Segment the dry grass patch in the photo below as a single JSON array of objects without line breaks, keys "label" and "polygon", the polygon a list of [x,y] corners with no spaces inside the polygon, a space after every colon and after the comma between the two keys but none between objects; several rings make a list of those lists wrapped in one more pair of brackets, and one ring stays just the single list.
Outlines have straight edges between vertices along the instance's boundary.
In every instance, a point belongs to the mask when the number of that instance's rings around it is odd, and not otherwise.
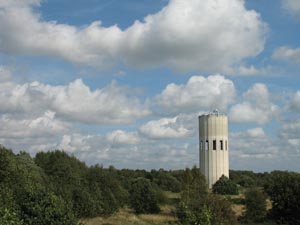
[{"label": "dry grass patch", "polygon": [[158,214],[144,214],[136,215],[133,210],[127,208],[119,210],[120,211],[111,216],[106,218],[102,217],[93,218],[89,219],[82,219],[81,222],[85,225],[164,225],[177,222],[177,218],[172,214],[174,208],[171,206],[161,206],[162,212]]},{"label": "dry grass patch", "polygon": [[245,206],[243,205],[236,204],[232,204],[232,209],[236,216],[238,217],[242,216],[245,211]]},{"label": "dry grass patch", "polygon": [[174,206],[167,205],[159,207],[161,208],[161,213],[157,214],[142,214],[137,216],[142,219],[144,221],[150,222],[155,224],[158,223],[166,224],[171,222],[175,222],[179,220],[177,218],[174,214],[175,208]]},{"label": "dry grass patch", "polygon": [[85,225],[143,225],[145,224],[146,225],[146,223],[142,223],[138,217],[134,214],[132,210],[126,209],[121,209],[120,211],[111,216],[107,217],[99,217],[88,219],[82,219],[81,222]]}]

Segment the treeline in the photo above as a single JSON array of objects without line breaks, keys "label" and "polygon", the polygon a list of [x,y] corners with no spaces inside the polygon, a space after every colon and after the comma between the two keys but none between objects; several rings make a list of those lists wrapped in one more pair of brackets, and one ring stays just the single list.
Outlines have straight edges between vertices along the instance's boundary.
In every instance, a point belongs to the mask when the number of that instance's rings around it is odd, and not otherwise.
[{"label": "treeline", "polygon": [[[36,225],[40,224],[67,225],[77,224],[80,218],[111,215],[124,206],[132,208],[137,213],[159,213],[161,204],[172,204],[177,208],[174,212],[182,224],[199,224],[203,225],[236,224],[240,222],[253,224],[257,222],[274,221],[284,224],[300,224],[300,179],[299,174],[295,173],[275,171],[270,173],[254,173],[250,171],[230,171],[230,179],[223,177],[214,185],[213,192],[208,191],[204,176],[200,173],[199,169],[195,167],[191,169],[166,171],[162,169],[149,171],[143,170],[116,169],[112,166],[105,168],[99,165],[89,166],[75,158],[62,151],[40,152],[33,158],[25,152],[15,154],[10,150],[0,146],[0,225]],[[223,195],[230,194],[237,194],[246,189],[246,198],[243,203],[246,207],[246,211],[242,218],[237,218],[231,208],[232,201]],[[181,198],[171,202],[165,195],[165,191],[180,193]],[[272,200],[273,206],[271,211],[266,210],[266,197]]]},{"label": "treeline", "polygon": [[0,149],[0,225],[17,224],[52,224],[67,225],[78,224],[78,218],[102,216],[107,216],[112,214],[125,205],[131,207],[138,213],[154,213],[159,212],[159,204],[163,204],[166,200],[162,191],[180,192],[182,188],[183,171],[176,171],[154,170],[150,171],[140,170],[130,170],[128,169],[118,170],[113,167],[105,168],[101,166],[97,165],[89,167],[84,163],[62,151],[44,152],[37,153],[35,158],[24,152],[15,155],[12,151],[1,146]]}]

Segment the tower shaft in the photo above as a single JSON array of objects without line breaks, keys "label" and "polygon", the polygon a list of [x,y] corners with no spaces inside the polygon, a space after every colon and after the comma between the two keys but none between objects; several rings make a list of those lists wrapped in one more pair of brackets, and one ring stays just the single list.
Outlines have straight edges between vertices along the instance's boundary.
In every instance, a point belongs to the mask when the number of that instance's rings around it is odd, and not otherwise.
[{"label": "tower shaft", "polygon": [[205,175],[209,188],[223,175],[229,177],[229,156],[228,152],[229,148],[228,137],[228,120],[226,115],[220,114],[218,112],[214,112],[206,115],[199,116],[199,144],[200,168],[201,172]]}]

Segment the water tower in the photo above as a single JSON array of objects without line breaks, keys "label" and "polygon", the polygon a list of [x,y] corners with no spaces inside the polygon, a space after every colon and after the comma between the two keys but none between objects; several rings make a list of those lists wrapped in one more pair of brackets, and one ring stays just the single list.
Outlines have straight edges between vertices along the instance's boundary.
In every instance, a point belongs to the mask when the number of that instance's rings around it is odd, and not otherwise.
[{"label": "water tower", "polygon": [[218,110],[214,110],[212,113],[206,114],[199,116],[199,144],[200,168],[201,172],[205,175],[209,188],[223,175],[229,177],[229,173],[228,134],[228,120],[227,116],[218,112]]}]

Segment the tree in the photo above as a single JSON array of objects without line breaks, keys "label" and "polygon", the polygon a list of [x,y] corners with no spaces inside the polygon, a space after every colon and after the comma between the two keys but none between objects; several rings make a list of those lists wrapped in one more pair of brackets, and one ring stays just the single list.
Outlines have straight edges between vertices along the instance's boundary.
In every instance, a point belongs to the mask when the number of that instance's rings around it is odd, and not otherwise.
[{"label": "tree", "polygon": [[89,189],[94,200],[96,209],[96,215],[108,215],[113,213],[122,205],[124,200],[123,197],[126,198],[121,194],[123,194],[123,190],[120,186],[117,180],[109,176],[109,172],[105,171],[103,168],[98,165],[88,168],[87,178]]},{"label": "tree", "polygon": [[144,178],[138,178],[132,181],[131,187],[129,191],[130,195],[130,203],[131,207],[135,210],[136,213],[156,213],[160,211],[160,209],[158,205],[158,202],[157,195],[149,180]]},{"label": "tree", "polygon": [[23,197],[21,202],[19,202],[21,213],[21,217],[24,222],[24,224],[37,225],[45,224],[50,225],[76,225],[77,221],[74,216],[71,210],[65,203],[63,200],[52,193],[41,190],[35,190],[35,191],[23,193]]},{"label": "tree", "polygon": [[254,189],[249,189],[245,194],[245,199],[246,211],[244,217],[245,220],[248,221],[259,222],[263,222],[266,218],[266,196],[262,191],[257,188],[252,188]]},{"label": "tree", "polygon": [[154,181],[162,190],[176,192],[180,192],[181,188],[181,184],[175,177],[171,175],[171,173],[166,171],[162,169],[159,170],[159,171],[155,173],[152,170],[152,176],[154,177]]},{"label": "tree", "polygon": [[228,200],[221,196],[213,195],[214,194],[209,194],[205,199],[205,204],[211,213],[212,214],[211,223],[213,225],[219,225],[224,224],[229,225],[233,225],[237,224],[237,220],[235,214],[232,209],[231,204]]},{"label": "tree", "polygon": [[300,175],[295,173],[287,172],[276,171],[272,172],[269,180],[264,187],[266,192],[270,197],[272,201],[272,207],[271,214],[273,218],[281,222],[287,222],[292,225],[296,224],[300,224],[300,206],[299,202],[300,198]]},{"label": "tree", "polygon": [[6,208],[0,207],[0,224],[3,225],[22,225],[24,224],[22,220],[20,219],[18,214],[16,212],[9,208]]},{"label": "tree", "polygon": [[218,196],[208,194],[207,187],[204,176],[200,172],[198,168],[194,167],[195,168],[185,170],[183,180],[183,187],[184,187],[181,200],[177,208],[177,215],[181,223],[187,225],[217,225],[224,224],[231,225],[236,224],[236,218],[231,208],[229,201]]},{"label": "tree", "polygon": [[212,190],[213,188],[213,193],[224,195],[237,195],[239,194],[237,185],[226,177],[227,176],[222,175],[222,177],[213,185]]},{"label": "tree", "polygon": [[191,203],[195,201],[198,202],[202,200],[204,196],[206,196],[208,190],[207,189],[206,181],[204,175],[200,172],[199,168],[193,167],[192,169],[188,169],[188,168],[184,171],[183,186],[182,199]]}]

